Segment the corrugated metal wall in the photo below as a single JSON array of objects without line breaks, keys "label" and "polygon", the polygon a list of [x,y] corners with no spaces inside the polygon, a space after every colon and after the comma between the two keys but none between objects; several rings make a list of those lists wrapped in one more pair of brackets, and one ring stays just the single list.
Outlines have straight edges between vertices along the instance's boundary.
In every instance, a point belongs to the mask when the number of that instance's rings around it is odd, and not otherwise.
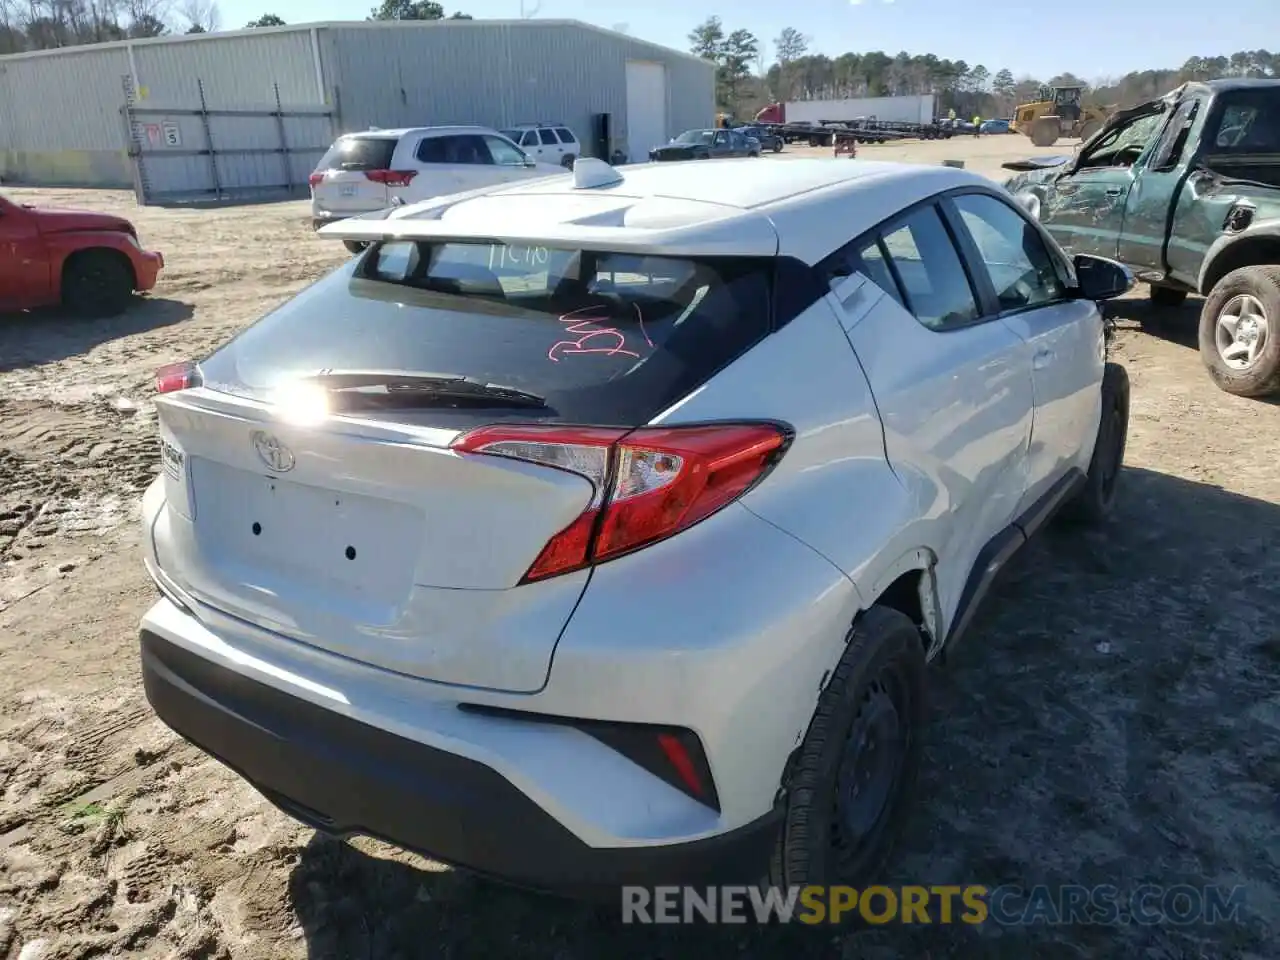
[{"label": "corrugated metal wall", "polygon": [[274,109],[273,85],[278,84],[282,103],[287,106],[322,103],[309,30],[270,30],[265,32],[203,38],[184,42],[134,44],[134,55],[140,87],[146,88],[148,104],[189,107],[198,103],[197,78],[203,82],[209,108]]},{"label": "corrugated metal wall", "polygon": [[710,124],[714,116],[714,71],[712,65],[665,48],[570,21],[528,20],[377,24],[329,24],[114,43],[61,51],[0,57],[0,179],[37,184],[131,187],[134,181],[125,145],[123,78],[135,70],[140,106],[190,109],[199,106],[197,80],[203,80],[210,109],[273,109],[276,83],[284,107],[332,105],[342,129],[472,122],[502,127],[523,121],[557,121],[570,125],[586,145],[591,140],[593,114],[611,113],[616,140],[626,139],[626,60],[658,61],[666,67],[666,133]]},{"label": "corrugated metal wall", "polygon": [[664,48],[568,21],[402,23],[390,28],[383,26],[335,26],[325,29],[321,44],[325,73],[343,130],[472,122],[500,128],[527,121],[564,122],[586,143],[591,138],[593,114],[611,113],[616,138],[626,138],[626,60],[633,59],[656,61],[667,67],[667,135],[689,128],[710,125],[714,119],[714,68],[709,64]]},{"label": "corrugated metal wall", "polygon": [[133,178],[125,147],[123,78],[135,70],[139,105],[190,108],[199,105],[197,79],[203,80],[210,108],[274,109],[274,84],[278,83],[284,107],[322,103],[310,30],[268,30],[257,32],[112,43],[74,49],[0,57],[0,179],[34,184],[132,187]]},{"label": "corrugated metal wall", "polygon": [[123,46],[85,48],[49,56],[17,56],[0,59],[0,179],[50,183],[129,185],[129,168],[124,151],[124,129],[120,109],[123,101],[122,78],[129,73],[128,54]]}]

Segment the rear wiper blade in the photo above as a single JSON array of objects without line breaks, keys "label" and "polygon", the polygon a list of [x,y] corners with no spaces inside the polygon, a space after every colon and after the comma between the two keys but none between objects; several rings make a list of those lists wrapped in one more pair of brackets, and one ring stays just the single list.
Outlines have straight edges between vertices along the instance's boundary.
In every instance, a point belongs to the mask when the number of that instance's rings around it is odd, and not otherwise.
[{"label": "rear wiper blade", "polygon": [[368,388],[382,388],[387,395],[399,395],[421,399],[434,397],[444,399],[490,399],[508,406],[539,408],[546,406],[546,397],[506,385],[487,382],[460,374],[434,373],[394,370],[321,370],[315,374],[299,378],[299,382],[314,384],[333,392],[356,391]]}]

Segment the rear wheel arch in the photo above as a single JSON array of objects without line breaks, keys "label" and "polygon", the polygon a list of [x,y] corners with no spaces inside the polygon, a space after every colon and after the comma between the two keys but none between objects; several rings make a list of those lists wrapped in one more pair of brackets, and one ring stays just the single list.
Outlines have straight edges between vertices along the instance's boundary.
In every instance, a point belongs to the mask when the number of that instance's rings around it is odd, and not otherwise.
[{"label": "rear wheel arch", "polygon": [[[769,865],[767,882],[774,886],[875,882],[900,833],[913,795],[921,756],[921,731],[925,722],[924,654],[914,641],[914,624],[903,613],[877,602],[858,614],[848,632],[840,659],[826,676],[808,728],[787,760],[776,803],[783,809],[783,821]],[[876,824],[864,844],[841,841],[844,806],[837,800],[848,797],[844,774],[851,743],[856,754],[869,744],[857,737],[856,716],[870,699],[869,681],[879,685],[882,669],[896,663],[897,692],[906,697],[896,703],[906,740],[885,740],[900,757],[892,785]]]},{"label": "rear wheel arch", "polygon": [[868,598],[868,606],[877,606],[896,611],[908,617],[919,629],[923,648],[927,656],[932,656],[940,646],[943,638],[941,608],[936,581],[936,556],[928,548],[918,548],[908,552],[886,568]]},{"label": "rear wheel arch", "polygon": [[1231,240],[1217,249],[1211,251],[1202,269],[1198,292],[1207,297],[1216,285],[1227,275],[1242,267],[1275,264],[1280,264],[1280,227],[1275,232],[1257,233]]}]

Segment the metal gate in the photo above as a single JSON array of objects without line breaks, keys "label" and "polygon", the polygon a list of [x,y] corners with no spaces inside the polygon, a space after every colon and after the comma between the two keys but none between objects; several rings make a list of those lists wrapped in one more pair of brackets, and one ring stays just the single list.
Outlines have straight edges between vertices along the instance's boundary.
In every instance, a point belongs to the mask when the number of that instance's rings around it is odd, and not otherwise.
[{"label": "metal gate", "polygon": [[131,75],[123,78],[125,104],[122,110],[127,149],[133,168],[135,196],[142,205],[204,201],[243,202],[290,198],[308,193],[308,177],[335,137],[333,111],[327,107],[296,106],[286,110],[281,106],[278,84],[273,87],[275,109],[209,109],[202,81],[197,80],[199,104],[187,107],[142,106],[138,102]]}]

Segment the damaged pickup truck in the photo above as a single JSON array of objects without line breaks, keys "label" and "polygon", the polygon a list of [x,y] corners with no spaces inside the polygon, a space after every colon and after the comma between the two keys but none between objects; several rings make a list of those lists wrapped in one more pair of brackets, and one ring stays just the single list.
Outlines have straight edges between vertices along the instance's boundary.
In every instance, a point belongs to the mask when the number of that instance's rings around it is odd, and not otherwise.
[{"label": "damaged pickup truck", "polygon": [[1004,184],[1071,254],[1092,254],[1118,260],[1149,286],[1151,299],[1157,305],[1176,306],[1192,292],[1205,296],[1199,327],[1200,354],[1214,382],[1228,393],[1252,398],[1280,392],[1280,80],[1237,79],[1187,83],[1162,98],[1117,113],[1071,156],[1043,157],[1003,164],[1018,173]]}]

